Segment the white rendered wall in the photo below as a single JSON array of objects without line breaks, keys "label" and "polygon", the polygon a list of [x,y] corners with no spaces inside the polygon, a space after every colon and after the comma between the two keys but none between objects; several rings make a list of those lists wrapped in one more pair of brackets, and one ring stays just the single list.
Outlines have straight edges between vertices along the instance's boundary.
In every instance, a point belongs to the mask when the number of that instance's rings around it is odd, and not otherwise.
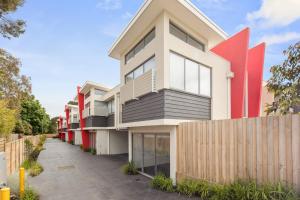
[{"label": "white rendered wall", "polygon": [[110,146],[109,144],[110,151],[109,152],[110,155],[117,154],[123,154],[128,153],[128,133],[124,132],[117,132],[113,130],[110,130],[109,137]]},{"label": "white rendered wall", "polygon": [[75,130],[77,131],[73,131],[75,132],[75,136],[73,137],[75,137],[74,144],[77,145],[81,145],[82,143],[82,135],[80,130]]}]

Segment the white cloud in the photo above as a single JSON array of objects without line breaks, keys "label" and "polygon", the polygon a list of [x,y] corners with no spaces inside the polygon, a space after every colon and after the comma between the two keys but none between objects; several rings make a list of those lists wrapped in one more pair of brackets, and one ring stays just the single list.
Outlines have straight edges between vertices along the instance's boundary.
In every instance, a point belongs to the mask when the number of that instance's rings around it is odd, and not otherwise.
[{"label": "white cloud", "polygon": [[270,46],[270,45],[279,44],[285,43],[288,42],[295,40],[299,40],[300,38],[300,33],[292,32],[286,32],[288,33],[279,34],[267,35],[263,36],[260,40],[260,42],[266,42],[266,44]]},{"label": "white cloud", "polygon": [[247,19],[250,24],[254,25],[258,25],[259,27],[263,27],[267,28],[272,27],[279,27],[288,25],[300,19],[300,0],[262,0],[262,4],[259,10],[252,12],[247,14]]},{"label": "white cloud", "polygon": [[132,15],[131,13],[127,11],[127,12],[122,15],[123,20],[124,19],[128,19],[133,17],[133,13]]},{"label": "white cloud", "polygon": [[106,10],[117,10],[121,8],[122,6],[122,1],[120,0],[99,0],[99,1],[96,6],[101,9]]}]

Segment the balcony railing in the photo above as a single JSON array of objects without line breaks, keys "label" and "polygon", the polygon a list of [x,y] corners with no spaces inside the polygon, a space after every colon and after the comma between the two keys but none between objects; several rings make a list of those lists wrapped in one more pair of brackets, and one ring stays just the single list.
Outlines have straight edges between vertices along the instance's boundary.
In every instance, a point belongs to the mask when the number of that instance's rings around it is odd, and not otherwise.
[{"label": "balcony railing", "polygon": [[139,97],[151,92],[155,92],[156,90],[156,76],[155,69],[152,69],[135,79],[128,82],[120,88],[120,98],[121,104],[125,104],[124,103],[133,99],[137,99]]}]

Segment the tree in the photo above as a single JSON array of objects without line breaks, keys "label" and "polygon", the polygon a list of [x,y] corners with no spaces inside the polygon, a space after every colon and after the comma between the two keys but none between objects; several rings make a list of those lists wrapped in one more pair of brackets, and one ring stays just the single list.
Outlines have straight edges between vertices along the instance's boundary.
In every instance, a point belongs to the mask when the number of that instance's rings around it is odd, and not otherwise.
[{"label": "tree", "polygon": [[50,124],[50,118],[43,107],[41,105],[39,101],[35,99],[36,98],[32,95],[21,103],[21,109],[20,116],[22,120],[28,122],[32,127],[32,133],[35,134],[44,133],[48,133],[49,126]]},{"label": "tree", "polygon": [[50,124],[48,132],[51,133],[57,133],[57,121],[58,117],[53,117],[55,118],[51,118],[51,124]]},{"label": "tree", "polygon": [[0,100],[0,137],[6,137],[11,134],[15,126],[16,120],[16,110],[15,110],[8,108],[7,103],[8,105],[7,101],[3,100]]},{"label": "tree", "polygon": [[6,52],[2,49],[0,47],[0,99],[4,99],[8,100],[8,106],[11,108],[18,108],[22,100],[23,99],[27,97],[31,92],[31,87],[30,78],[23,75],[20,75],[20,61],[12,56],[12,55]]},{"label": "tree", "polygon": [[23,5],[24,1],[25,0],[0,0],[0,34],[4,37],[10,39],[13,37],[19,37],[19,35],[24,33],[25,31],[25,22],[22,20],[13,20],[8,18],[7,15],[9,15],[11,13],[16,11],[19,7]]},{"label": "tree", "polygon": [[294,113],[296,112],[295,108],[300,105],[300,41],[293,45],[292,45],[286,50],[283,53],[286,57],[285,61],[279,65],[275,65],[271,67],[270,71],[272,75],[267,84],[268,90],[274,94],[274,102],[267,105],[267,110],[266,110],[268,114],[273,113],[287,114],[288,113]]}]

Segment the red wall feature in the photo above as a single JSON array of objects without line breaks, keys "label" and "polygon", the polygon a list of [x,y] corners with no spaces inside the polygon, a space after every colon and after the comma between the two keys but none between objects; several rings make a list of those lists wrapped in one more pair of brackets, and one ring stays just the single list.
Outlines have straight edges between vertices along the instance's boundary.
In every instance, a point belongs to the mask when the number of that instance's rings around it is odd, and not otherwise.
[{"label": "red wall feature", "polygon": [[228,39],[222,42],[210,50],[213,52],[227,60],[231,63],[231,71],[234,72],[234,78],[231,79],[231,118],[239,118],[243,117],[244,111],[244,107],[245,89],[245,85],[247,69],[248,45],[249,47],[249,28],[246,28]]},{"label": "red wall feature", "polygon": [[262,84],[263,74],[264,56],[265,54],[265,43],[262,43],[248,50],[248,62],[247,66],[248,72],[248,117],[257,117],[260,115],[261,97]]},{"label": "red wall feature", "polygon": [[84,149],[88,149],[89,147],[89,138],[88,131],[83,130],[83,129],[85,126],[85,120],[83,118],[84,102],[84,94],[80,93],[80,89],[81,89],[78,85],[77,89],[78,101],[79,112],[80,120],[80,124],[82,136],[82,144]]},{"label": "red wall feature", "polygon": [[70,110],[66,104],[65,108],[66,118],[67,122],[68,140],[67,142],[71,143],[69,142],[73,141],[73,138],[72,131],[68,129],[70,129],[70,125],[69,121],[70,117]]}]

